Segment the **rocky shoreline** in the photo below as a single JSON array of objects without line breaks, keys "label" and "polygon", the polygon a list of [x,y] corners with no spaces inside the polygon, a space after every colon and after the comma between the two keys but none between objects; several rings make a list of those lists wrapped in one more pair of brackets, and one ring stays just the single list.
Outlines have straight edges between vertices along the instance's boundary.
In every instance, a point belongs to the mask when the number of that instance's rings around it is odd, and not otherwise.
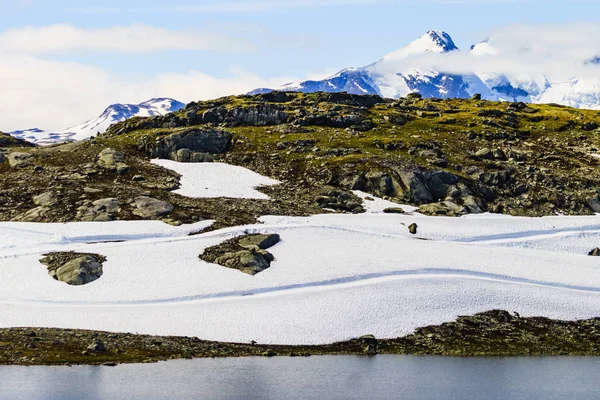
[{"label": "rocky shoreline", "polygon": [[378,354],[464,356],[600,356],[600,318],[575,321],[562,321],[539,317],[524,317],[501,310],[495,310],[470,316],[459,316],[456,321],[417,329],[413,334],[396,339],[380,340],[369,334],[352,340],[325,345],[297,346],[227,343],[212,342],[190,337],[172,337],[64,329],[40,328],[16,328],[0,329],[0,365],[98,365],[113,366],[123,363],[147,363],[173,359],[223,357],[276,356],[359,355],[373,356]]}]

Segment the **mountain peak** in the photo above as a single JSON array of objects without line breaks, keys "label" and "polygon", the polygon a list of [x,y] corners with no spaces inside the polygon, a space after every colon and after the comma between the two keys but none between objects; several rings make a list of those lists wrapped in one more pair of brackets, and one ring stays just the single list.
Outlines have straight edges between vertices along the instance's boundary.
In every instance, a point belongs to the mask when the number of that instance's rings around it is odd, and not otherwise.
[{"label": "mountain peak", "polygon": [[443,31],[430,30],[419,38],[403,48],[388,54],[382,58],[385,60],[396,59],[401,59],[413,55],[430,52],[441,53],[446,53],[457,50],[458,48],[453,41],[450,35]]},{"label": "mountain peak", "polygon": [[444,52],[448,52],[458,50],[458,48],[453,41],[449,34],[443,31],[430,30],[426,34],[421,37],[421,39],[427,39],[431,41],[436,46],[433,51]]}]

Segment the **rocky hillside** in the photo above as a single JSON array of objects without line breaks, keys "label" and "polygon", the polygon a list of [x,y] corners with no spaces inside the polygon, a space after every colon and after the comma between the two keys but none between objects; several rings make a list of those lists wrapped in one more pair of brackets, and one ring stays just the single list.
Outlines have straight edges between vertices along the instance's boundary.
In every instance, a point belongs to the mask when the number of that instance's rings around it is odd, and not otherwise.
[{"label": "rocky hillside", "polygon": [[[218,221],[214,228],[248,223],[265,214],[303,215],[332,210],[339,212],[362,212],[360,202],[349,190],[361,190],[402,203],[417,205],[422,213],[453,216],[486,211],[516,215],[592,214],[600,211],[600,150],[600,112],[553,105],[535,105],[482,101],[477,95],[472,99],[424,99],[415,94],[396,100],[340,93],[295,93],[274,92],[252,96],[227,97],[218,100],[188,104],[185,109],[163,116],[136,118],[114,125],[104,134],[86,141],[45,148],[5,149],[6,159],[1,165],[0,220],[33,221],[93,221],[123,219],[159,219],[176,224],[210,218]],[[152,156],[186,162],[208,162],[217,160],[243,166],[281,181],[281,185],[262,189],[272,200],[212,199],[189,199],[170,192],[178,186],[178,175],[148,163]]]}]

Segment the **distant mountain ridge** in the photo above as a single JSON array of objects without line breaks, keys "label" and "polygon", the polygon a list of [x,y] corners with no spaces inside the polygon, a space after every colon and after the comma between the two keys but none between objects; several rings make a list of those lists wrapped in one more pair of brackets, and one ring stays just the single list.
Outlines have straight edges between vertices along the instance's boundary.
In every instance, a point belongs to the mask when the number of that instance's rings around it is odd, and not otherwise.
[{"label": "distant mountain ridge", "polygon": [[[475,73],[462,75],[440,72],[434,68],[407,68],[405,64],[410,63],[409,57],[430,52],[444,54],[460,51],[448,33],[432,30],[407,46],[386,55],[376,62],[360,68],[347,68],[332,76],[319,81],[307,81],[287,84],[275,90],[306,92],[322,91],[327,92],[348,92],[354,94],[376,94],[384,97],[393,98],[403,97],[412,92],[417,92],[425,97],[448,98],[467,98],[476,93],[482,94],[483,99],[501,101],[521,101],[535,103],[556,103],[579,108],[600,109],[600,79],[585,79],[576,77],[566,80],[553,80],[541,74],[529,76],[509,76],[501,74]],[[497,52],[489,39],[470,47],[468,55],[474,57],[482,55],[493,57]],[[273,89],[261,88],[249,93],[254,94],[269,92]],[[589,64],[600,64],[600,56],[585,62]]]},{"label": "distant mountain ridge", "polygon": [[99,117],[90,120],[62,131],[55,132],[43,130],[36,128],[11,132],[9,134],[14,137],[41,145],[45,145],[70,141],[73,140],[83,140],[94,136],[99,133],[104,133],[110,125],[136,116],[147,117],[167,114],[184,108],[186,104],[170,98],[155,98],[138,104],[115,104],[108,106]]}]

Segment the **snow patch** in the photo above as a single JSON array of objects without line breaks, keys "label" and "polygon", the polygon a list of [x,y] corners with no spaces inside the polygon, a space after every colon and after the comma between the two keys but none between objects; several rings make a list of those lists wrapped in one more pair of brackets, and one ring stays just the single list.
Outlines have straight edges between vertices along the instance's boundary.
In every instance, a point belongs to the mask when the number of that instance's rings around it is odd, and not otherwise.
[{"label": "snow patch", "polygon": [[183,196],[195,198],[216,198],[220,197],[254,199],[270,199],[267,195],[256,190],[256,187],[278,185],[279,181],[263,176],[243,167],[220,163],[182,163],[170,160],[154,159],[152,163],[174,171],[182,175],[181,182],[181,187],[173,192]]}]

